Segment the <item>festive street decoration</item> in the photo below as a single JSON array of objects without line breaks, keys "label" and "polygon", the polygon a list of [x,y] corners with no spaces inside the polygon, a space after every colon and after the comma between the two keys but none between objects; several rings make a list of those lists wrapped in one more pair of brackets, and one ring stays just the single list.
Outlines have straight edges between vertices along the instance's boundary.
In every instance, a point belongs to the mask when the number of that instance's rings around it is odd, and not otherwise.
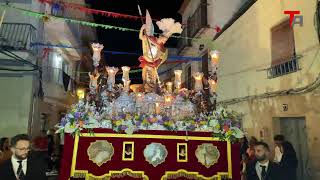
[{"label": "festive street decoration", "polygon": [[[61,17],[50,15],[49,18],[52,19],[56,19],[61,20],[72,23],[80,24],[85,26],[98,27],[106,29],[111,29],[123,31],[138,32],[140,32],[140,30],[122,27],[115,26],[102,24],[89,22],[85,21],[78,20],[74,19]],[[14,9],[20,11],[26,15],[38,18],[43,18],[44,16],[48,16],[47,14],[36,12],[20,8],[9,5],[0,5],[2,7],[6,7]],[[171,37],[181,39],[189,39],[198,43],[204,44],[213,49],[212,40],[211,38],[196,38],[186,37],[171,35]]]}]

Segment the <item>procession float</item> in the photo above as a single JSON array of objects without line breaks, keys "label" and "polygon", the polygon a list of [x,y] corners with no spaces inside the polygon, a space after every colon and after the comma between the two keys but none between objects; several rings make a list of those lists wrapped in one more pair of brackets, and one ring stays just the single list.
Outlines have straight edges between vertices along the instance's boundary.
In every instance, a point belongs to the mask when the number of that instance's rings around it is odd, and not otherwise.
[{"label": "procession float", "polygon": [[[174,70],[174,81],[162,83],[158,74],[158,68],[167,60],[168,52],[164,45],[171,35],[182,33],[181,24],[170,18],[162,19],[156,23],[162,33],[156,37],[151,17],[147,11],[145,22],[141,28],[139,37],[142,43],[143,52],[139,59],[141,63],[143,84],[130,85],[130,67],[99,67],[103,45],[96,43],[92,43],[94,71],[89,73],[90,80],[89,91],[78,91],[79,101],[70,107],[69,111],[57,126],[57,133],[65,133],[64,150],[61,162],[60,180],[75,179],[97,180],[108,179],[148,179],[152,180],[163,179],[240,179],[240,159],[238,139],[244,136],[240,126],[241,116],[236,112],[222,108],[215,108],[213,101],[217,84],[216,72],[218,61],[218,56],[216,51],[211,52],[211,74],[203,84],[203,73],[199,72],[194,73],[194,89],[189,90],[182,87],[182,70]],[[115,77],[117,73],[122,73],[122,83],[116,84]]]}]

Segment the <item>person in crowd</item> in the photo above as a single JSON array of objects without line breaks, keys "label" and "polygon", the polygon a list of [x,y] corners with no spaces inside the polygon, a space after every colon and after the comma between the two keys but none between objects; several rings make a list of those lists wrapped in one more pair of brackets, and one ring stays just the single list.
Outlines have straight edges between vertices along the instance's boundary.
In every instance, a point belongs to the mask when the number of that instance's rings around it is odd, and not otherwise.
[{"label": "person in crowd", "polygon": [[274,138],[275,147],[274,154],[274,161],[279,163],[281,159],[282,155],[281,151],[280,149],[283,143],[286,142],[286,145],[291,147],[290,148],[290,150],[291,148],[294,153],[296,157],[296,154],[293,146],[290,142],[286,141],[284,135],[278,134],[279,135],[275,135]]},{"label": "person in crowd", "polygon": [[279,164],[283,173],[284,177],[291,180],[297,180],[297,172],[298,162],[297,158],[296,153],[293,147],[289,142],[285,141],[280,144],[280,154],[276,162]]},{"label": "person in crowd", "polygon": [[287,178],[283,178],[280,167],[278,164],[269,160],[270,156],[270,150],[269,145],[263,142],[257,142],[254,147],[256,160],[254,162],[250,162],[247,167],[246,175],[246,179],[249,180],[283,180]]},{"label": "person in crowd", "polygon": [[24,134],[18,134],[11,139],[10,145],[10,149],[13,154],[10,159],[4,162],[0,167],[0,175],[1,179],[8,180],[47,180],[45,172],[45,164],[41,160],[36,158],[36,156],[31,156],[29,152],[31,148],[31,141],[28,135]]},{"label": "person in crowd", "polygon": [[249,147],[247,138],[244,135],[241,139],[240,137],[240,151],[241,167],[241,180],[245,180],[245,176],[246,166],[248,161],[248,157],[247,150]]},{"label": "person in crowd", "polygon": [[5,137],[4,137],[0,139],[0,165],[6,161],[7,160],[11,158],[12,154],[12,153],[9,147],[9,138]]},{"label": "person in crowd", "polygon": [[249,148],[247,150],[248,157],[248,161],[250,162],[255,160],[255,144],[259,141],[253,136],[251,136],[249,142]]},{"label": "person in crowd", "polygon": [[54,146],[55,146],[54,141],[54,132],[51,128],[50,130],[48,130],[47,134],[48,142],[47,146],[49,147],[47,147],[48,151],[48,171],[54,170],[53,169],[53,163],[54,165],[53,161],[54,149],[55,151]]}]

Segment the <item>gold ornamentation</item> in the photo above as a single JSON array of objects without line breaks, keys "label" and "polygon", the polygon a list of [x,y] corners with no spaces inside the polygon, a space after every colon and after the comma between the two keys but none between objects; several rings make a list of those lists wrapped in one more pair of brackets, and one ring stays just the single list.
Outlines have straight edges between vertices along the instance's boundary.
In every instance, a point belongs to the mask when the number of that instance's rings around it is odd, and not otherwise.
[{"label": "gold ornamentation", "polygon": [[124,143],[123,141],[123,145],[122,160],[125,161],[133,161],[134,159],[134,142],[130,141],[129,143],[129,141],[125,141]]},{"label": "gold ornamentation", "polygon": [[182,178],[189,179],[206,180],[221,180],[221,178],[228,178],[228,173],[219,173],[219,172],[215,175],[210,177],[206,177],[202,175],[197,172],[193,172],[187,171],[183,169],[181,169],[177,171],[167,171],[164,173],[166,174],[161,177],[161,180],[173,179]]},{"label": "gold ornamentation", "polygon": [[88,154],[90,160],[97,164],[99,167],[103,164],[110,160],[111,160],[112,157],[114,153],[114,149],[112,145],[112,144],[105,140],[97,140],[97,141],[90,143],[90,145],[87,150],[87,154]]},{"label": "gold ornamentation", "polygon": [[204,166],[208,168],[217,163],[220,156],[220,153],[217,147],[212,144],[208,143],[204,143],[200,145],[199,144],[197,149],[195,153],[195,154],[199,162],[204,165]]},{"label": "gold ornamentation", "polygon": [[188,152],[187,143],[177,143],[177,162],[188,162]]}]

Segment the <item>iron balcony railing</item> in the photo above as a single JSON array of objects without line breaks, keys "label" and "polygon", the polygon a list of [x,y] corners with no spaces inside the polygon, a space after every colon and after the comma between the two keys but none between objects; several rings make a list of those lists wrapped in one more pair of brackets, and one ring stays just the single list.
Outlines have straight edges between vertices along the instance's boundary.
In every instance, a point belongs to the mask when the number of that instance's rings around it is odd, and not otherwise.
[{"label": "iron balcony railing", "polygon": [[294,56],[288,60],[275,65],[272,65],[267,71],[267,75],[269,79],[274,78],[281,76],[298,71],[300,69],[298,61],[301,57],[302,56]]},{"label": "iron balcony railing", "polygon": [[37,38],[37,31],[35,27],[30,24],[22,23],[2,23],[0,30],[0,47],[17,50],[24,50],[33,51],[34,49],[31,45],[32,42],[36,42]]},{"label": "iron balcony railing", "polygon": [[194,37],[202,28],[206,28],[208,27],[208,23],[207,18],[208,17],[207,10],[207,1],[205,0],[204,1],[202,0],[200,4],[192,16],[190,17],[189,18],[187,23],[188,27],[188,37]]}]

